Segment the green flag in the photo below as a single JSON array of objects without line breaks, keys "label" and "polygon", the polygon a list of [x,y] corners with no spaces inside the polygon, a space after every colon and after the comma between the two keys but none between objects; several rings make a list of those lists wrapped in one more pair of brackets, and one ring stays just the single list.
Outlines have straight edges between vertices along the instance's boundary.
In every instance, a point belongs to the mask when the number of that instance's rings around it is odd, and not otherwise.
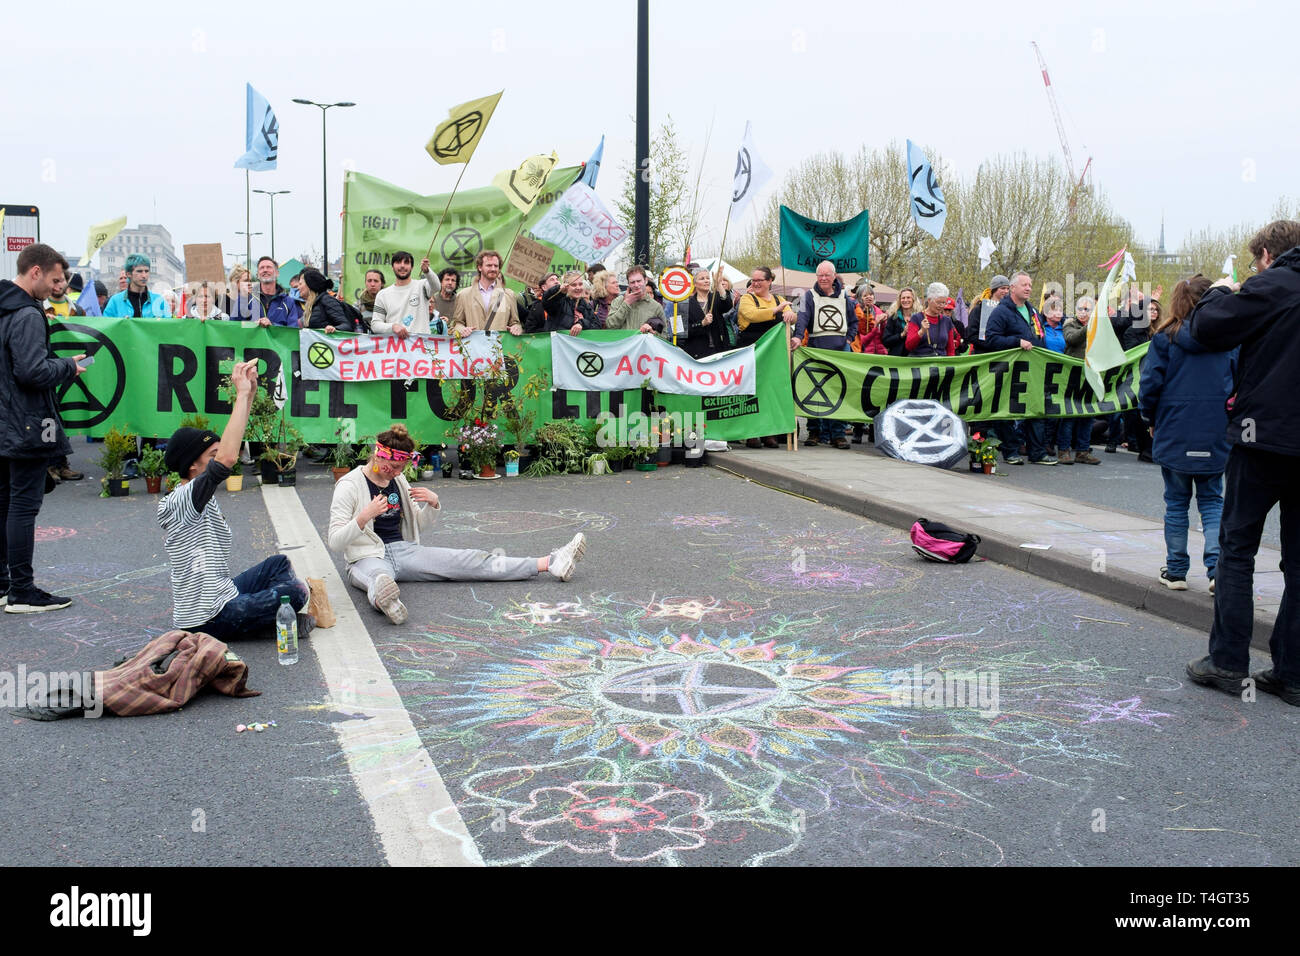
[{"label": "green flag", "polygon": [[820,222],[801,215],[783,205],[780,208],[780,242],[781,264],[783,268],[809,272],[813,272],[819,263],[826,260],[834,262],[837,272],[866,273],[869,269],[869,212],[865,210],[848,220],[840,222]]},{"label": "green flag", "polygon": [[[364,289],[364,274],[367,269],[378,269],[392,283],[391,256],[396,250],[407,250],[417,257],[426,249],[447,203],[447,195],[422,196],[360,172],[350,171],[345,174],[346,196],[344,222],[345,255],[343,292],[351,302]],[[478,252],[495,248],[504,258],[521,223],[524,231],[535,225],[582,172],[581,166],[554,168],[528,214],[524,216],[496,186],[457,190],[430,256],[434,273],[449,265],[464,274],[473,271]],[[552,271],[560,271],[577,266],[572,256],[553,247]]]}]

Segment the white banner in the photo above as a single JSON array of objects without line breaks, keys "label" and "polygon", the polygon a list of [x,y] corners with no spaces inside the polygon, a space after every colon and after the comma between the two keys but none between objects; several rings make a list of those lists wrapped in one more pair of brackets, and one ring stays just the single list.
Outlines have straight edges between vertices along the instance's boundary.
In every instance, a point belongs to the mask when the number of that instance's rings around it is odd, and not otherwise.
[{"label": "white banner", "polygon": [[467,379],[483,373],[492,362],[501,358],[501,347],[497,335],[476,331],[458,342],[454,337],[412,334],[403,339],[393,335],[330,335],[303,328],[300,332],[300,365],[303,379],[351,382],[422,379]]},{"label": "white banner", "polygon": [[551,333],[552,380],[554,388],[583,391],[610,391],[640,388],[647,379],[655,390],[666,393],[707,396],[726,395],[754,395],[756,390],[755,350],[753,345],[697,360],[654,335],[641,334],[614,341],[598,341],[562,333]]},{"label": "white banner", "polygon": [[592,188],[580,181],[570,186],[544,217],[531,230],[533,237],[553,244],[574,256],[579,262],[588,263],[604,260],[627,236],[627,231],[609,211]]}]

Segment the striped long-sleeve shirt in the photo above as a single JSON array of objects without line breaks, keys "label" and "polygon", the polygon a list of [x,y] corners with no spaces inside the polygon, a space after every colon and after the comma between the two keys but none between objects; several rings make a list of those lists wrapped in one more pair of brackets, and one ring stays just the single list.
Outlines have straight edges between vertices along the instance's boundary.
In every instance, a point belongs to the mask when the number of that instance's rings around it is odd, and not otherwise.
[{"label": "striped long-sleeve shirt", "polygon": [[159,523],[166,535],[165,545],[171,568],[171,582],[173,598],[173,624],[179,628],[192,629],[213,619],[238,592],[229,573],[229,556],[232,539],[232,532],[213,496],[218,486],[230,473],[230,469],[213,458],[203,473],[165,496],[159,503],[157,514]]}]

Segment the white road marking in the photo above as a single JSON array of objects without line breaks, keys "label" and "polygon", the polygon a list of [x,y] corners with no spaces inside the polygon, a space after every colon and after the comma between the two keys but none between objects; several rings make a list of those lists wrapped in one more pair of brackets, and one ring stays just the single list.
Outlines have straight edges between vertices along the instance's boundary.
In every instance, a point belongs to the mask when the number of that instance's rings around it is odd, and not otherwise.
[{"label": "white road marking", "polygon": [[281,548],[295,548],[290,557],[299,576],[323,579],[338,621],[333,628],[315,630],[303,644],[314,649],[324,674],[335,710],[366,715],[366,719],[339,720],[332,724],[355,782],[368,805],[390,866],[483,866],[482,858],[416,731],[327,550],[294,489],[264,485],[262,495]]}]

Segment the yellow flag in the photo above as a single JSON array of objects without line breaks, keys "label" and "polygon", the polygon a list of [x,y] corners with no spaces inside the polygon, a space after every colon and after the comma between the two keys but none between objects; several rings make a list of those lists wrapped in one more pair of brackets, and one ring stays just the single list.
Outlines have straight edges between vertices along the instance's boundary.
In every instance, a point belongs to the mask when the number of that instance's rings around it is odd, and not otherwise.
[{"label": "yellow flag", "polygon": [[92,255],[120,232],[126,224],[127,218],[124,214],[123,216],[93,226],[89,229],[86,253],[78,263],[79,267],[89,266]]},{"label": "yellow flag", "polygon": [[551,171],[558,162],[558,154],[553,151],[549,156],[539,154],[525,159],[516,169],[503,171],[493,178],[492,183],[503,191],[510,202],[525,215],[529,212],[543,189]]},{"label": "yellow flag", "polygon": [[427,151],[437,163],[445,165],[459,163],[468,163],[487,125],[503,92],[454,106],[449,112],[449,118],[437,127],[426,147]]}]

